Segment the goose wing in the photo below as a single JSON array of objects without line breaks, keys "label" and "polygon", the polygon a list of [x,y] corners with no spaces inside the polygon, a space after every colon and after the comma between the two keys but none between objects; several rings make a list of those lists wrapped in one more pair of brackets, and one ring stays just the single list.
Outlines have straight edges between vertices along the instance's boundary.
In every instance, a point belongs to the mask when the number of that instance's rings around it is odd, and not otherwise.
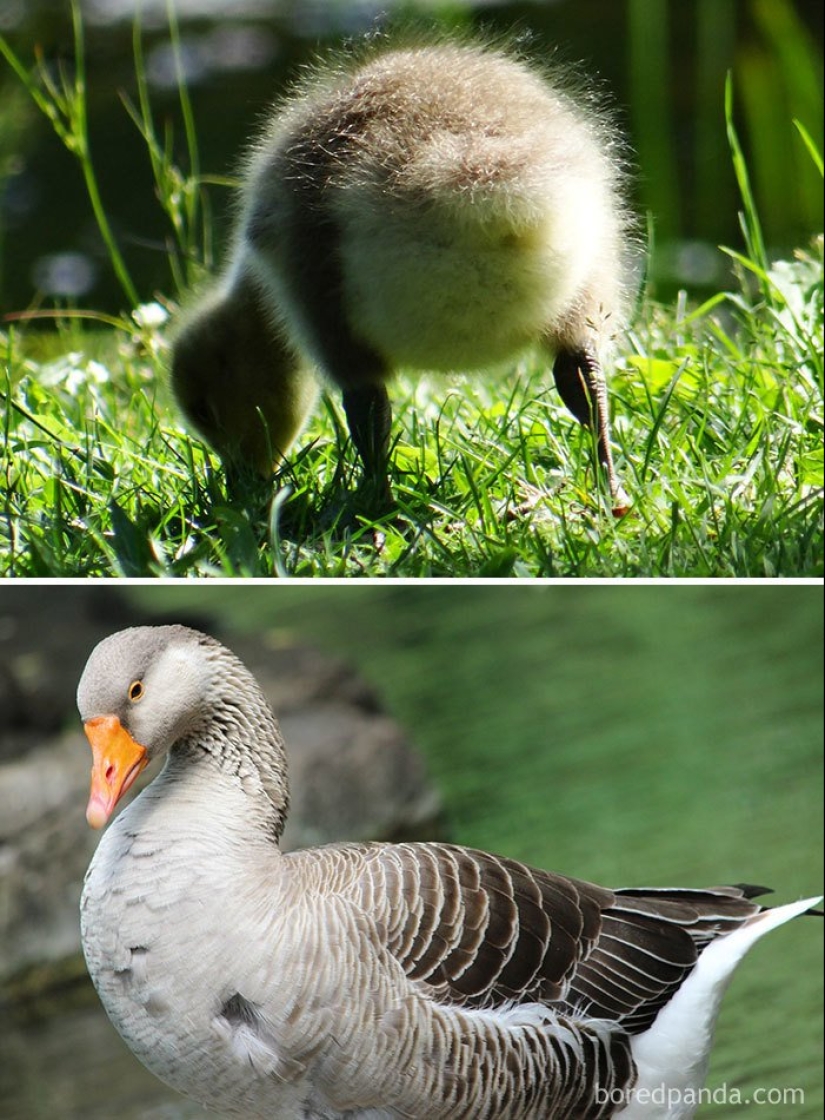
[{"label": "goose wing", "polygon": [[362,852],[365,857],[357,883],[360,905],[379,921],[387,947],[410,979],[428,984],[438,1000],[470,1007],[536,1002],[554,1006],[561,1013],[616,1021],[633,1033],[646,1029],[692,969],[702,948],[717,936],[732,930],[760,909],[749,897],[759,889],[734,887],[708,890],[612,890],[472,849],[442,844],[377,845]]},{"label": "goose wing", "polygon": [[761,909],[751,899],[765,888],[745,887],[718,887],[706,890],[672,889],[616,889],[613,903],[601,915],[601,930],[591,952],[580,962],[572,977],[566,999],[572,1007],[593,1017],[618,1020],[632,1035],[646,1030],[688,975],[702,950],[717,937],[731,932]]}]

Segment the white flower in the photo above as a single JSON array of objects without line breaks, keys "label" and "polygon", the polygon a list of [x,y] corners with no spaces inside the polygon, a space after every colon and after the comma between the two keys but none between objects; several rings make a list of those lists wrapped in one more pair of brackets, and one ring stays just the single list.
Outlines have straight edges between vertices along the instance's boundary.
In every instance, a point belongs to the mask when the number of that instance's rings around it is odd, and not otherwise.
[{"label": "white flower", "polygon": [[162,305],[155,301],[141,305],[133,311],[132,316],[135,322],[139,327],[146,328],[156,328],[161,326],[166,322],[169,317],[169,313]]},{"label": "white flower", "polygon": [[110,370],[101,363],[93,359],[88,361],[86,371],[89,381],[95,384],[100,385],[108,383],[111,378]]},{"label": "white flower", "polygon": [[66,389],[73,394],[84,381],[85,374],[82,367],[83,355],[77,352],[70,352],[42,365],[37,376],[39,383],[45,387]]},{"label": "white flower", "polygon": [[70,352],[42,365],[36,375],[36,379],[42,387],[59,390],[73,397],[78,395],[81,390],[108,383],[111,378],[110,371],[101,363],[93,359],[85,360],[83,355],[77,352]]}]

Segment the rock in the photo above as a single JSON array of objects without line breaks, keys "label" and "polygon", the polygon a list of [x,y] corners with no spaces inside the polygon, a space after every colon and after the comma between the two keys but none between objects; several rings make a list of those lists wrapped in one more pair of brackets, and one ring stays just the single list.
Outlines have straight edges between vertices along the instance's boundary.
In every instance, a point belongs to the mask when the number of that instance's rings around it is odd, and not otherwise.
[{"label": "rock", "polygon": [[0,661],[0,715],[2,719],[0,726],[0,761],[7,757],[13,757],[18,751],[18,737],[27,724],[27,716],[25,699],[18,683],[10,668]]},{"label": "rock", "polygon": [[[78,905],[83,876],[99,837],[84,821],[91,756],[74,707],[74,690],[89,651],[100,638],[120,627],[151,621],[110,590],[81,589],[55,597],[40,587],[0,593],[0,697],[5,702],[0,727],[0,972],[0,996],[13,979],[36,970],[38,988],[60,974],[67,960],[80,951]],[[352,669],[309,648],[270,648],[264,638],[233,637],[202,618],[186,620],[225,640],[257,676],[280,721],[289,753],[292,806],[283,846],[292,848],[344,839],[411,839],[444,835],[440,799],[429,784],[421,760],[399,727],[383,712],[378,697]]]}]

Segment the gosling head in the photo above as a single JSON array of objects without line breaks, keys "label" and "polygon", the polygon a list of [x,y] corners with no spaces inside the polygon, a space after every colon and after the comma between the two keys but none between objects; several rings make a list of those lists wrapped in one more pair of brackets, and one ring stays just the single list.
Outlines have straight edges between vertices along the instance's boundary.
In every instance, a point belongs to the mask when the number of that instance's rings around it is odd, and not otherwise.
[{"label": "gosling head", "polygon": [[260,308],[253,292],[243,285],[238,289],[208,292],[185,318],[173,341],[171,380],[176,400],[188,420],[231,470],[250,465],[264,477],[269,477],[295,439],[316,396],[312,377],[300,368],[299,363]]}]

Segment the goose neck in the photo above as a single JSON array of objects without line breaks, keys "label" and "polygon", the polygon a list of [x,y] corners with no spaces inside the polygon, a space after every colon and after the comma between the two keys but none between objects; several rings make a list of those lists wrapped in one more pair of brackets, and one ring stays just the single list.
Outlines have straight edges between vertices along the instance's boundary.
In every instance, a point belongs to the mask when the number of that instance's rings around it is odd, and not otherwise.
[{"label": "goose neck", "polygon": [[284,744],[276,721],[263,696],[243,693],[217,697],[204,724],[175,745],[170,752],[169,765],[174,775],[199,763],[209,762],[219,771],[214,780],[240,794],[245,808],[243,824],[247,827],[250,819],[258,818],[262,828],[271,840],[278,841],[284,829],[289,802],[287,766]]}]

